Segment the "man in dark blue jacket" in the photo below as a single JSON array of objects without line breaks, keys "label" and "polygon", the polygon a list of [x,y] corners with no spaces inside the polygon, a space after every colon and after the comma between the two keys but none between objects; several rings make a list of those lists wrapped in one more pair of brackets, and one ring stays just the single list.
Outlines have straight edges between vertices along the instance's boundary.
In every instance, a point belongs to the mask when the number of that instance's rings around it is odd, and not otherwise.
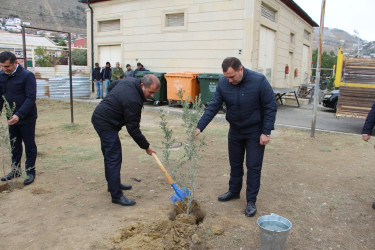
[{"label": "man in dark blue jacket", "polygon": [[3,110],[4,102],[3,96],[13,109],[15,103],[15,108],[13,114],[8,114],[7,120],[8,119],[10,142],[12,150],[12,169],[9,174],[1,178],[2,181],[10,180],[21,175],[21,159],[23,151],[22,142],[25,144],[26,159],[25,166],[27,177],[24,181],[25,185],[31,184],[35,178],[35,165],[37,154],[37,147],[35,143],[35,129],[37,116],[36,97],[36,80],[33,73],[25,69],[18,63],[15,55],[10,52],[6,51],[1,53],[0,54],[0,65],[2,69],[0,72],[0,112]]},{"label": "man in dark blue jacket", "polygon": [[145,68],[144,69],[143,63],[142,65],[139,61],[137,64],[137,69],[135,69],[133,73],[133,77],[136,77],[137,72],[142,71],[148,71],[149,73],[149,70]]},{"label": "man in dark blue jacket", "polygon": [[[362,139],[367,142],[369,141],[372,135],[372,132],[374,128],[375,124],[375,103],[374,103],[369,113],[368,114],[363,127],[362,134]],[[372,206],[375,210],[375,201]]]},{"label": "man in dark blue jacket", "polygon": [[160,90],[160,80],[155,76],[150,74],[145,76],[140,79],[132,78],[127,78],[113,82],[109,87],[109,95],[95,108],[92,118],[93,125],[101,140],[101,147],[104,158],[105,171],[105,175],[108,185],[108,190],[111,194],[113,203],[119,204],[125,206],[135,205],[135,201],[131,200],[124,196],[122,190],[130,189],[131,185],[122,185],[120,179],[120,173],[122,161],[122,152],[120,139],[118,134],[122,127],[126,126],[128,132],[135,142],[150,155],[155,152],[150,145],[142,133],[140,129],[141,112],[143,107],[143,102],[152,97]]},{"label": "man in dark blue jacket", "polygon": [[223,102],[225,102],[227,109],[226,119],[230,125],[228,137],[228,150],[231,169],[229,184],[229,191],[219,196],[218,200],[222,202],[240,198],[240,192],[242,187],[244,171],[243,168],[244,157],[246,151],[247,181],[247,186],[246,193],[247,205],[245,211],[245,215],[250,217],[254,216],[257,210],[255,204],[260,186],[260,180],[263,158],[265,147],[270,141],[271,130],[273,130],[277,111],[277,106],[272,88],[264,75],[250,70],[243,67],[239,59],[232,57],[228,57],[223,61],[222,66],[224,77],[220,78],[215,94],[197,125],[195,136],[199,135],[211,121],[220,109]]}]

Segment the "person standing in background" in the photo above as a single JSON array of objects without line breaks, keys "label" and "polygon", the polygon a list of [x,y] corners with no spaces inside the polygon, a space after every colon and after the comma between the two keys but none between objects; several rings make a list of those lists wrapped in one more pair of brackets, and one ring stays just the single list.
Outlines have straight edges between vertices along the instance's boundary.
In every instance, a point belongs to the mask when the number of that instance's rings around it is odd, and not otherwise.
[{"label": "person standing in background", "polygon": [[108,94],[108,88],[110,84],[112,75],[112,69],[110,63],[111,62],[106,62],[106,66],[102,69],[101,75],[101,79],[104,81],[105,85],[105,89],[106,97]]},{"label": "person standing in background", "polygon": [[95,63],[95,67],[92,72],[92,80],[94,81],[96,88],[97,95],[96,99],[104,98],[103,97],[103,84],[101,76],[101,70],[99,66],[99,63]]},{"label": "person standing in background", "polygon": [[142,66],[144,65],[139,62],[137,64],[137,68],[135,71],[134,70],[133,77],[136,77],[137,72],[140,71],[150,71]]},{"label": "person standing in background", "polygon": [[112,69],[112,72],[111,81],[119,80],[124,78],[124,72],[122,68],[120,67],[120,63],[118,62],[116,62],[116,67]]},{"label": "person standing in background", "polygon": [[133,77],[134,73],[135,72],[131,69],[131,65],[129,64],[126,65],[125,77]]}]

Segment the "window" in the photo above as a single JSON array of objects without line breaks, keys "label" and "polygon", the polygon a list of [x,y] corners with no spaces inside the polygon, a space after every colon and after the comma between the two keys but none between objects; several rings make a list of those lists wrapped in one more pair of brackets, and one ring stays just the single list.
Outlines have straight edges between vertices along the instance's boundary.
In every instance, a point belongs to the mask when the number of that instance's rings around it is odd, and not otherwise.
[{"label": "window", "polygon": [[305,30],[304,31],[304,39],[309,40],[310,40],[310,32],[309,32]]},{"label": "window", "polygon": [[272,21],[275,22],[276,22],[276,11],[263,3],[262,2],[261,9],[261,15],[267,19]]},{"label": "window", "polygon": [[117,20],[112,20],[100,21],[98,22],[99,28],[99,32],[115,31],[119,31],[120,29],[120,19],[115,19]]},{"label": "window", "polygon": [[165,27],[180,27],[185,25],[184,20],[184,14],[183,12],[181,13],[166,14],[165,21]]},{"label": "window", "polygon": [[169,9],[167,10],[163,10],[162,12],[161,19],[162,17],[161,23],[162,23],[161,27],[161,31],[164,32],[178,32],[185,31],[188,29],[187,10],[188,9]]}]

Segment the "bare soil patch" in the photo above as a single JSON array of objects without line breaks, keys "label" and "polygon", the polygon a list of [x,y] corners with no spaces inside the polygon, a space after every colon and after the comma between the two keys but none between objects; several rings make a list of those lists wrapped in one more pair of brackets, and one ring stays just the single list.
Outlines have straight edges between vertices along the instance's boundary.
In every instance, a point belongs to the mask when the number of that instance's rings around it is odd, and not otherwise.
[{"label": "bare soil patch", "polygon": [[[374,209],[370,206],[375,199],[375,169],[371,160],[374,153],[373,141],[366,143],[357,135],[317,132],[315,138],[310,138],[310,131],[276,128],[266,149],[262,174],[261,188],[257,203],[258,212],[254,218],[244,217],[244,210],[246,205],[245,190],[241,190],[241,199],[222,203],[217,201],[217,196],[227,191],[229,174],[227,147],[227,137],[228,127],[226,123],[212,122],[204,132],[207,145],[202,149],[201,170],[196,198],[205,214],[204,220],[199,224],[171,219],[171,211],[175,209],[170,199],[173,191],[154,160],[135,144],[124,128],[120,133],[123,151],[122,183],[133,185],[133,189],[125,192],[126,196],[137,201],[136,207],[123,207],[111,203],[105,180],[103,162],[99,139],[90,122],[95,105],[75,102],[75,126],[70,125],[69,103],[47,100],[39,100],[36,139],[38,147],[37,173],[35,182],[27,187],[22,185],[11,191],[4,189],[4,182],[0,186],[0,205],[0,249],[189,249],[260,249],[259,232],[256,220],[259,216],[275,213],[289,219],[294,224],[287,241],[286,249],[375,249],[375,236]],[[158,113],[143,111],[141,128],[162,161],[163,136],[159,127],[160,118]],[[171,115],[168,118],[177,142],[183,142],[184,134],[180,117]],[[184,146],[173,148],[174,157],[178,157]]]}]

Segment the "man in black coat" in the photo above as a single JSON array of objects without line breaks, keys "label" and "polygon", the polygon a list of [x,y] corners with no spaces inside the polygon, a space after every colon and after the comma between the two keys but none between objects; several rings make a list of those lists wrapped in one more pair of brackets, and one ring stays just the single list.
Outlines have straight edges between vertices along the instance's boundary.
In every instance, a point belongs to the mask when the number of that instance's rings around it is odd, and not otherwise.
[{"label": "man in black coat", "polygon": [[8,103],[12,106],[15,104],[15,108],[12,114],[8,114],[8,120],[10,141],[12,150],[12,171],[7,175],[1,178],[1,181],[11,180],[13,178],[21,176],[21,159],[23,151],[22,141],[25,146],[26,159],[25,166],[27,177],[24,181],[25,185],[31,184],[34,180],[35,176],[35,164],[37,156],[37,147],[35,141],[35,131],[37,115],[36,98],[36,80],[33,73],[25,69],[18,63],[15,55],[10,52],[6,51],[1,53],[0,54],[0,65],[2,69],[0,72],[0,113],[3,109],[4,101],[2,97],[4,96]]},{"label": "man in black coat", "polygon": [[224,101],[227,108],[226,119],[230,125],[228,136],[228,150],[231,169],[229,183],[229,191],[219,196],[218,200],[222,202],[240,198],[240,192],[242,188],[243,178],[244,173],[243,166],[246,151],[246,164],[247,170],[246,193],[247,205],[245,209],[245,215],[249,217],[254,216],[257,210],[255,204],[260,186],[260,181],[263,158],[265,147],[270,141],[271,130],[273,130],[277,111],[277,106],[272,88],[265,76],[261,74],[243,67],[239,59],[232,57],[227,57],[222,64],[222,68],[224,76],[220,78],[215,94],[197,125],[195,136],[199,135],[211,121],[220,109]]},{"label": "man in black coat", "polygon": [[122,127],[126,126],[128,133],[139,146],[141,148],[146,150],[146,153],[150,155],[155,152],[150,145],[142,133],[140,129],[141,112],[143,107],[143,102],[152,97],[160,90],[160,81],[156,76],[149,74],[140,79],[132,78],[127,78],[113,82],[110,86],[108,96],[100,102],[94,111],[92,117],[92,123],[101,140],[101,147],[104,158],[105,170],[105,175],[108,185],[108,190],[111,194],[113,203],[119,204],[125,206],[135,205],[135,201],[129,199],[124,196],[122,190],[130,189],[131,185],[122,185],[120,179],[120,173],[122,161],[122,152],[120,139],[118,134]]}]

